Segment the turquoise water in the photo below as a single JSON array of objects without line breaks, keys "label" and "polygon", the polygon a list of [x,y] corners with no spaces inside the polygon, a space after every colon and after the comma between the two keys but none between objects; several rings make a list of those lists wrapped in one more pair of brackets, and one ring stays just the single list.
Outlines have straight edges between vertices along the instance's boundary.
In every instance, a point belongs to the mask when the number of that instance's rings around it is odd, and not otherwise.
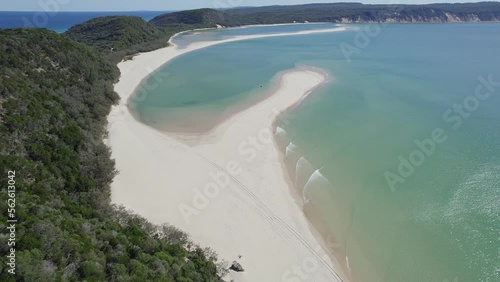
[{"label": "turquoise water", "polygon": [[[307,214],[314,217],[318,227],[346,268],[348,260],[354,281],[500,281],[500,86],[495,83],[491,97],[473,98],[481,76],[500,82],[500,24],[395,24],[382,27],[379,35],[371,37],[368,44],[355,45],[356,31],[259,39],[218,45],[181,56],[166,66],[150,79],[161,77],[159,86],[147,91],[146,99],[136,104],[136,112],[145,123],[164,129],[189,117],[195,117],[180,126],[187,130],[198,125],[200,115],[207,127],[229,112],[266,96],[263,90],[271,88],[275,73],[302,65],[316,66],[327,70],[335,77],[334,81],[319,88],[298,107],[282,117],[279,126],[286,131],[286,137],[281,130],[279,136],[283,152],[289,149],[285,161],[298,190],[307,202],[304,207]],[[215,39],[243,32],[252,32],[251,28],[211,32],[208,36]],[[347,44],[359,47],[349,62],[341,49]],[[414,162],[413,169],[399,173],[400,157]],[[462,114],[454,112],[454,104],[468,103]],[[428,145],[421,150],[415,140]],[[490,92],[484,86],[479,94]],[[192,39],[183,38],[185,45]],[[273,33],[281,27],[273,27]]]}]

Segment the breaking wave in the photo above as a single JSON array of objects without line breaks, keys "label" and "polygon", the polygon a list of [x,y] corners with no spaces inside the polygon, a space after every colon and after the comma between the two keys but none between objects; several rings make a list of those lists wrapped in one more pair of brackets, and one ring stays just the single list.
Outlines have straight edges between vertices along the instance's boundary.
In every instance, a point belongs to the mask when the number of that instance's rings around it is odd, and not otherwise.
[{"label": "breaking wave", "polygon": [[299,148],[292,142],[290,142],[288,146],[286,148],[285,158],[287,158],[291,157],[297,153]]},{"label": "breaking wave", "polygon": [[311,199],[307,197],[307,191],[315,187],[320,187],[323,185],[327,185],[329,186],[331,184],[329,180],[319,171],[323,168],[319,169],[318,169],[312,174],[307,182],[304,187],[302,192],[303,196],[304,204],[307,204],[310,200]]},{"label": "breaking wave", "polygon": [[301,157],[297,162],[296,164],[295,171],[295,184],[296,188],[300,191],[302,191],[310,177],[314,171],[313,166],[305,157]]},{"label": "breaking wave", "polygon": [[278,126],[276,129],[274,136],[276,143],[281,152],[285,153],[285,149],[290,142],[290,141],[287,131],[282,128]]}]

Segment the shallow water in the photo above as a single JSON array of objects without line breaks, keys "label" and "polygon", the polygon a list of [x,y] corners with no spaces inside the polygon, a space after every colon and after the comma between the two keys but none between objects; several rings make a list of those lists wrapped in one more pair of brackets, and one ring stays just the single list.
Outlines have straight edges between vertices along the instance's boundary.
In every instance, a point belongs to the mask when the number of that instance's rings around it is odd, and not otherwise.
[{"label": "shallow water", "polygon": [[[198,125],[200,118],[207,128],[230,111],[265,97],[264,90],[273,86],[272,78],[279,72],[300,65],[316,66],[329,71],[335,79],[316,90],[298,107],[281,117],[276,137],[291,177],[310,214],[321,219],[323,234],[347,268],[347,259],[355,281],[500,281],[500,146],[500,86],[482,87],[480,93],[494,92],[483,99],[474,99],[475,90],[481,83],[478,77],[500,81],[500,24],[395,24],[382,26],[378,35],[371,31],[363,44],[357,44],[366,26],[353,25],[359,29],[344,32],[257,39],[214,46],[181,56],[162,68],[163,79],[157,88],[148,91],[147,99],[137,105],[136,112],[144,123],[163,129],[178,125],[180,121],[193,120],[182,125],[187,130]],[[300,30],[314,25],[297,25],[209,31],[177,39],[185,45],[192,41],[213,40],[241,34]],[[355,51],[348,61],[342,49],[346,45]],[[462,113],[457,113],[453,106],[467,102]],[[403,161],[403,171],[397,171]]]}]

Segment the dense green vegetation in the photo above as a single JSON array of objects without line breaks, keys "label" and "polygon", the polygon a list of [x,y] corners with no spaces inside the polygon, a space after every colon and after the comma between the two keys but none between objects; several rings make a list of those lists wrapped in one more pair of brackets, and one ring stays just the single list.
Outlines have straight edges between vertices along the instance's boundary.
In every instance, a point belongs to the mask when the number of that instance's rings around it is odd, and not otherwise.
[{"label": "dense green vegetation", "polygon": [[100,53],[90,47],[74,42],[65,36],[41,29],[0,30],[0,187],[7,187],[7,171],[16,170],[16,215],[17,219],[16,276],[7,273],[6,256],[8,251],[6,226],[7,218],[7,194],[4,188],[0,194],[0,281],[219,281],[214,252],[200,248],[190,242],[187,235],[170,226],[153,226],[140,217],[110,205],[110,184],[115,174],[114,163],[110,158],[110,151],[104,144],[106,117],[118,98],[111,85],[117,80],[118,69],[104,59]]},{"label": "dense green vegetation", "polygon": [[178,32],[201,28],[209,28],[216,27],[216,25],[233,26],[239,25],[238,21],[233,17],[222,12],[210,9],[198,9],[188,11],[176,12],[162,15],[155,18],[148,22],[144,21],[142,18],[130,16],[112,16],[95,18],[84,23],[76,25],[68,30],[65,35],[76,41],[90,46],[100,51],[113,63],[117,63],[127,56],[142,52],[146,52],[158,49],[167,46],[169,38]]},{"label": "dense green vegetation", "polygon": [[68,36],[76,41],[92,46],[101,50],[108,50],[112,49],[119,50],[123,50],[135,45],[148,41],[152,41],[160,38],[163,34],[156,28],[143,20],[142,18],[133,16],[110,16],[91,19],[84,24],[79,24],[72,27],[66,32]]},{"label": "dense green vegetation", "polygon": [[78,42],[83,43],[96,49],[102,52],[115,63],[119,62],[124,56],[134,54],[140,52],[147,52],[167,46],[168,38],[173,34],[168,34],[140,18],[132,16],[108,16],[104,17],[95,18],[84,23],[76,25],[69,29],[65,34],[72,39]]},{"label": "dense green vegetation", "polygon": [[481,3],[457,4],[402,5],[366,5],[359,3],[307,4],[309,5],[278,6],[247,8],[238,8],[226,10],[224,12],[239,18],[241,24],[263,24],[299,22],[375,22],[439,22],[462,21],[496,21],[500,20],[500,3],[496,2],[483,2]]},{"label": "dense green vegetation", "polygon": [[178,32],[195,29],[216,27],[217,25],[232,27],[253,24],[268,24],[300,22],[437,22],[464,21],[500,21],[500,2],[484,2],[482,3],[460,4],[399,5],[366,5],[358,3],[311,4],[303,5],[235,8],[222,11],[210,9],[198,9],[164,14],[156,17],[148,23],[139,17],[127,16],[113,16],[96,18],[71,28],[65,34],[76,41],[90,46],[104,53],[111,62],[116,63],[129,55],[150,51],[167,46],[169,38]]}]

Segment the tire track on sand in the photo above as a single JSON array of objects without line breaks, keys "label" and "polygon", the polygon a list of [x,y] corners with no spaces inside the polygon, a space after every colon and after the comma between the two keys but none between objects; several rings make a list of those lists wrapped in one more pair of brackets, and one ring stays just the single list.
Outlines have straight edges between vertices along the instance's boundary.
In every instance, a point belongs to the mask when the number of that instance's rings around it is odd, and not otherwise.
[{"label": "tire track on sand", "polygon": [[213,161],[198,153],[198,155],[212,165],[216,169],[226,174],[236,186],[238,186],[246,195],[252,199],[254,203],[251,206],[259,212],[259,213],[267,218],[268,223],[273,224],[280,227],[281,235],[284,235],[289,238],[291,234],[296,239],[301,242],[304,247],[309,250],[320,263],[339,281],[343,282],[343,280],[333,267],[320,255],[317,253],[317,249],[310,245],[304,237],[296,230],[275,213],[250,190],[247,186],[242,183],[236,178],[229,173],[222,167]]}]

